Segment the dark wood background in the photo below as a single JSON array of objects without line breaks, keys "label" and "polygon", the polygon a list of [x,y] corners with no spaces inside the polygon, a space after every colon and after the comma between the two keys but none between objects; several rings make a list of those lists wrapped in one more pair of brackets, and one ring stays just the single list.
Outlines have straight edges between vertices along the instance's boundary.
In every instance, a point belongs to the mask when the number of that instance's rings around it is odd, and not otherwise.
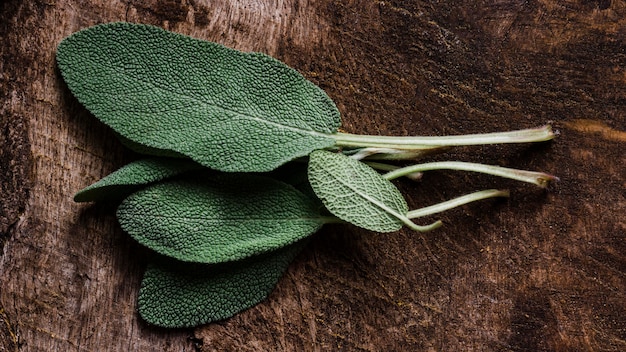
[{"label": "dark wood background", "polygon": [[[0,234],[0,351],[329,351],[625,351],[626,342],[626,2],[617,0],[336,1],[332,0],[146,0],[142,1],[60,0],[5,0],[0,7]],[[342,111],[346,132],[399,135],[438,135],[496,131],[534,127],[552,121],[560,136],[556,141],[536,146],[501,146],[466,148],[447,154],[450,158],[544,171],[558,175],[562,181],[546,190],[497,179],[458,172],[429,172],[421,183],[399,182],[413,208],[481,189],[507,187],[513,192],[509,201],[486,201],[444,214],[444,228],[424,234],[405,231],[381,235],[345,226],[325,227],[296,261],[267,301],[233,318],[193,330],[163,330],[146,325],[136,314],[136,296],[147,253],[119,230],[109,206],[73,204],[72,193],[115,169],[134,157],[70,95],[54,64],[55,48],[62,38],[86,26],[119,20],[148,23],[243,50],[262,51],[279,58],[325,89]]]}]

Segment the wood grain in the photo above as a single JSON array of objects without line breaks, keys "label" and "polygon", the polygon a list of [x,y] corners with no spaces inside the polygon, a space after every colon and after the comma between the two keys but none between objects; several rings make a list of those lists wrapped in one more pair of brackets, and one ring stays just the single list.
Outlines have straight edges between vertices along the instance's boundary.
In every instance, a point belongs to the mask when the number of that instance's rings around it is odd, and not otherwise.
[{"label": "wood grain", "polygon": [[[0,6],[0,68],[0,190],[0,237],[4,246],[0,261],[0,351],[296,351],[447,351],[626,351],[626,155],[624,151],[626,124],[626,4],[622,1],[381,1],[285,0],[251,1],[150,0],[140,1],[8,1]],[[512,199],[469,205],[441,216],[446,225],[433,233],[376,234],[346,226],[325,227],[296,261],[267,301],[230,319],[193,330],[161,330],[146,325],[136,315],[136,293],[148,253],[117,228],[112,207],[75,205],[70,199],[75,191],[107,174],[134,157],[71,96],[55,68],[54,53],[59,40],[75,31],[97,23],[121,20],[148,23],[240,49],[266,52],[286,62],[326,90],[342,111],[346,132],[400,135],[437,135],[495,131],[532,127],[551,121],[560,133],[558,140],[537,146],[498,146],[457,149],[445,157],[556,173],[562,181],[545,191],[503,180],[457,172],[431,172],[419,183],[398,183],[413,208],[485,188],[511,188]]]}]

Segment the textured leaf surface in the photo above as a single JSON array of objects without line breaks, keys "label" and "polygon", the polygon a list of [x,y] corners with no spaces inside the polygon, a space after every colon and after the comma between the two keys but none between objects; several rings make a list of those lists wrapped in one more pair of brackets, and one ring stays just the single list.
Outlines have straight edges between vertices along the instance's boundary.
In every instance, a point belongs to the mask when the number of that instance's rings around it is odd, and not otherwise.
[{"label": "textured leaf surface", "polygon": [[181,174],[188,171],[204,168],[202,166],[190,160],[163,158],[151,158],[149,159],[139,160],[126,165],[95,183],[77,192],[73,199],[77,202],[84,202],[120,199],[137,190],[142,186]]},{"label": "textured leaf surface", "polygon": [[401,218],[407,216],[408,206],[397,188],[373,169],[363,163],[342,154],[333,153],[326,151],[316,151],[311,154],[308,169],[309,181],[314,191],[331,213],[343,220],[372,231],[385,232],[399,231],[403,224]]},{"label": "textured leaf surface", "polygon": [[57,53],[57,62],[68,87],[81,103],[103,122],[128,139],[150,148],[170,150],[186,155],[206,166],[223,171],[268,171],[294,158],[306,155],[313,150],[332,146],[335,142],[328,134],[335,133],[341,123],[339,113],[331,99],[321,89],[281,62],[261,53],[243,53],[215,43],[195,39],[151,26],[125,23],[111,23],[92,27],[78,32],[61,41]]},{"label": "textured leaf surface", "polygon": [[117,215],[122,228],[142,244],[160,253],[180,260],[204,263],[216,263],[241,259],[280,248],[308,236],[318,230],[325,220],[320,216],[315,202],[291,186],[266,177],[247,174],[228,174],[201,180],[178,180],[157,184],[132,194],[119,205]]},{"label": "textured leaf surface", "polygon": [[143,319],[152,324],[169,328],[190,327],[228,318],[263,301],[271,292],[286,269],[307,241],[301,241],[274,252],[240,261],[217,264],[186,263],[163,257],[149,264],[142,282],[138,298],[139,312]]}]

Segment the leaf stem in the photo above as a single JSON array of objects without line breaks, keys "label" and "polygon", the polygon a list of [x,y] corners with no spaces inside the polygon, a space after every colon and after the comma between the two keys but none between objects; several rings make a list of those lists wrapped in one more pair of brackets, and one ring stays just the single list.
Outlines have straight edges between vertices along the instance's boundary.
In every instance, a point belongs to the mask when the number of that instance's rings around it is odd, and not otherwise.
[{"label": "leaf stem", "polygon": [[437,221],[428,225],[418,225],[414,223],[407,218],[407,221],[403,221],[407,226],[413,230],[421,232],[426,232],[431,231],[443,225],[442,221],[440,220]]},{"label": "leaf stem", "polygon": [[347,154],[344,150],[344,154],[349,155],[353,158],[359,160],[404,160],[411,159],[416,160],[441,151],[447,149],[447,147],[431,146],[425,146],[422,148],[413,150],[409,149],[393,149],[387,148],[369,147],[357,149],[351,154]]},{"label": "leaf stem", "polygon": [[545,188],[550,181],[559,180],[555,176],[544,173],[508,168],[483,164],[455,161],[444,161],[442,162],[434,162],[414,165],[401,168],[384,174],[383,177],[389,180],[418,172],[443,169],[467,171],[483,173],[535,184],[540,187]]},{"label": "leaf stem", "polygon": [[[377,162],[365,162],[366,164],[374,169],[381,171],[385,171],[389,172],[398,170],[402,168],[400,166],[383,163]],[[404,175],[402,175],[412,180],[416,181],[420,180],[423,174],[420,172],[414,172],[416,173],[411,173]]]},{"label": "leaf stem", "polygon": [[509,197],[509,190],[503,190],[491,189],[476,192],[459,197],[446,201],[430,206],[410,211],[407,214],[407,218],[412,219],[426,216],[442,212],[472,202],[495,197]]},{"label": "leaf stem", "polygon": [[361,147],[384,148],[408,150],[432,149],[432,147],[453,146],[483,145],[487,144],[518,143],[538,142],[550,140],[555,136],[550,125],[546,125],[538,128],[519,130],[515,131],[451,136],[413,136],[409,137],[399,136],[387,136],[361,135],[338,132],[332,135],[337,146],[350,147]]}]

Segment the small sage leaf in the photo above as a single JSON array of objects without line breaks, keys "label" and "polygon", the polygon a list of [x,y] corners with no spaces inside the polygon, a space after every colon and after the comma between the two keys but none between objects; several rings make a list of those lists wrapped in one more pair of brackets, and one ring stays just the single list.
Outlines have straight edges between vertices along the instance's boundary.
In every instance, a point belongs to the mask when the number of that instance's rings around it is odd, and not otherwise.
[{"label": "small sage leaf", "polygon": [[121,227],[140,243],[162,254],[184,261],[207,263],[216,263],[237,260],[277,249],[306,237],[317,231],[326,221],[320,215],[315,202],[288,184],[266,177],[249,174],[222,174],[207,179],[199,180],[177,180],[157,184],[132,194],[120,204],[117,214]]},{"label": "small sage leaf", "polygon": [[408,206],[398,189],[389,181],[385,179],[373,169],[361,162],[341,154],[324,151],[316,151],[311,154],[308,169],[309,181],[314,191],[329,211],[340,219],[369,230],[381,232],[391,232],[399,230],[406,221]]},{"label": "small sage leaf", "polygon": [[143,319],[149,323],[159,326],[171,328],[191,327],[228,318],[263,301],[272,291],[292,260],[296,257],[307,240],[296,243],[267,254],[238,261],[219,264],[205,264],[181,262],[170,258],[161,257],[149,264],[143,278],[138,299],[138,310]]},{"label": "small sage leaf", "polygon": [[132,162],[126,165],[95,183],[77,192],[74,197],[74,201],[79,202],[85,202],[121,199],[145,185],[162,180],[193,170],[197,170],[204,167],[190,160],[165,158],[151,158]]},{"label": "small sage leaf", "polygon": [[275,59],[260,53],[245,53],[213,43],[166,31],[154,26],[125,23],[110,23],[92,27],[75,33],[60,42],[57,53],[57,62],[63,77],[69,88],[79,101],[100,120],[128,139],[150,148],[173,151],[187,156],[207,167],[224,171],[269,171],[290,160],[333,145],[335,141],[332,135],[340,126],[340,114],[332,101],[322,90],[293,69]]}]

